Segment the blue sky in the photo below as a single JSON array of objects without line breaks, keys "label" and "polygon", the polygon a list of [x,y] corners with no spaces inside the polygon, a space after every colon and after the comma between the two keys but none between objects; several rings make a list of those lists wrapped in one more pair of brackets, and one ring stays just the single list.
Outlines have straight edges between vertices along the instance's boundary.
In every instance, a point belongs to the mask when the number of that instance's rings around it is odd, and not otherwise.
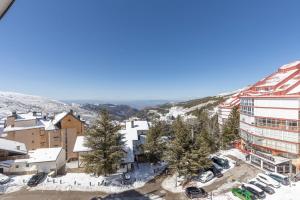
[{"label": "blue sky", "polygon": [[44,96],[59,99],[133,100],[140,99],[186,99],[210,95],[243,87],[256,81],[276,70],[279,66],[300,58],[300,1],[254,0],[250,1],[192,0],[93,0],[50,0],[46,1],[36,0],[17,1],[0,23],[0,91],[13,91]]}]

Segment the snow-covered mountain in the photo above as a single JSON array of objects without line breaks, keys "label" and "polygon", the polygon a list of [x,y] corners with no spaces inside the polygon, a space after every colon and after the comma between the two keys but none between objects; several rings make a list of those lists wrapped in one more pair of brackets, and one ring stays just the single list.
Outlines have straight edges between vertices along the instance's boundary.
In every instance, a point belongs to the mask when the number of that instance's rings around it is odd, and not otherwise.
[{"label": "snow-covered mountain", "polygon": [[13,111],[22,112],[34,111],[46,113],[56,113],[64,111],[69,111],[70,109],[74,110],[78,114],[85,119],[88,120],[95,116],[95,113],[81,108],[80,109],[80,105],[76,104],[67,104],[56,100],[52,100],[48,98],[37,96],[18,93],[12,92],[4,92],[0,91],[0,118],[10,115]]}]

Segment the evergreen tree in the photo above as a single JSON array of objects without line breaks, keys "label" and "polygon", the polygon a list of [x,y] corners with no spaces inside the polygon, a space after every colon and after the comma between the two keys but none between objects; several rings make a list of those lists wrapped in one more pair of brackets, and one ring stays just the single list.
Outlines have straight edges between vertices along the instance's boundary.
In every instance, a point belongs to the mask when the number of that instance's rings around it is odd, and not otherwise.
[{"label": "evergreen tree", "polygon": [[124,152],[123,147],[124,147],[123,136],[119,133],[120,127],[112,123],[109,114],[106,110],[100,111],[100,113],[95,123],[86,133],[86,141],[85,146],[90,148],[92,150],[83,156],[83,159],[85,164],[85,168],[86,172],[90,173],[94,173],[99,176],[100,175],[107,175],[116,172],[118,167],[121,163],[121,161],[124,156]]},{"label": "evergreen tree", "polygon": [[221,141],[222,139],[219,127],[218,119],[218,115],[214,115],[210,120],[210,133],[212,141],[211,152],[214,153],[219,150],[219,149],[221,145]]},{"label": "evergreen tree", "polygon": [[209,146],[204,137],[205,134],[200,134],[196,136],[196,139],[195,144],[193,144],[190,150],[186,152],[184,157],[182,158],[181,162],[182,168],[180,172],[180,174],[185,176],[188,181],[192,178],[199,175],[199,170],[203,170],[206,169],[211,166],[211,161],[209,158],[210,153],[210,149]]},{"label": "evergreen tree", "polygon": [[164,144],[161,139],[161,137],[163,134],[163,124],[159,121],[157,121],[150,127],[147,135],[146,142],[144,146],[144,148],[148,161],[152,163],[156,163],[161,160],[165,147],[164,149]]},{"label": "evergreen tree", "polygon": [[208,148],[209,152],[213,153],[216,151],[217,147],[215,135],[217,130],[216,131],[215,125],[209,117],[207,111],[203,110],[199,110],[199,111],[197,114],[197,118],[196,122],[192,127],[192,128],[194,131],[195,135],[197,135],[201,134],[201,136],[205,141],[208,145]]},{"label": "evergreen tree", "polygon": [[186,164],[184,160],[182,159],[186,156],[186,152],[189,152],[190,147],[191,143],[191,134],[188,128],[185,123],[184,123],[180,117],[177,117],[173,123],[172,127],[174,132],[174,138],[168,148],[167,155],[166,153],[165,157],[169,164],[169,167],[176,170],[179,174],[180,175],[185,175],[184,169]]},{"label": "evergreen tree", "polygon": [[239,139],[239,124],[240,116],[238,106],[234,106],[227,120],[224,125],[222,133],[222,139],[223,147],[225,147],[225,148],[231,145],[233,141]]}]

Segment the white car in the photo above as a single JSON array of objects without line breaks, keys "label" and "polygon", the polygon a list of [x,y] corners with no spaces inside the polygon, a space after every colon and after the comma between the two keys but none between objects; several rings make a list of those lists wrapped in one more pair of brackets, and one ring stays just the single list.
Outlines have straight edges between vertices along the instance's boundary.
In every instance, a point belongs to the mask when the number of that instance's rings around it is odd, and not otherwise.
[{"label": "white car", "polygon": [[267,175],[265,174],[259,173],[256,178],[259,181],[266,184],[267,185],[275,188],[279,188],[280,187],[280,183],[277,181],[273,179]]},{"label": "white car", "polygon": [[205,171],[207,172],[203,172],[200,176],[199,178],[200,182],[205,183],[213,179],[214,177],[214,175],[212,171]]},{"label": "white car", "polygon": [[10,180],[11,179],[7,176],[2,174],[0,174],[0,184],[5,184],[9,182]]},{"label": "white car", "polygon": [[286,176],[278,173],[272,172],[268,172],[270,173],[266,173],[266,174],[283,185],[287,185],[286,186],[290,184],[289,178]]}]

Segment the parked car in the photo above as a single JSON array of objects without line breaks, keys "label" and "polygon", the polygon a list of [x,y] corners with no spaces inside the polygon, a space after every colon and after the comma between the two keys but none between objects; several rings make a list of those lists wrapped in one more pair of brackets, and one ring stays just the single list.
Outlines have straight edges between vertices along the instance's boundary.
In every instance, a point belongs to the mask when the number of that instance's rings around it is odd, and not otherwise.
[{"label": "parked car", "polygon": [[40,183],[46,178],[47,174],[43,172],[40,172],[36,174],[31,177],[27,184],[28,186],[32,187],[38,185]]},{"label": "parked car", "polygon": [[93,197],[89,200],[102,200],[102,198],[100,197]]},{"label": "parked car", "polygon": [[227,159],[218,157],[217,156],[213,156],[215,157],[212,157],[212,161],[223,168],[224,169],[228,169],[230,168],[229,161]]},{"label": "parked car", "polygon": [[266,197],[265,192],[261,189],[255,186],[255,185],[245,183],[241,185],[242,189],[244,189],[252,193],[256,198],[260,199],[264,199]]},{"label": "parked car", "polygon": [[10,177],[7,176],[3,174],[0,174],[0,185],[8,183],[10,181]]},{"label": "parked car", "polygon": [[264,174],[260,173],[259,173],[256,178],[259,181],[266,184],[267,185],[275,188],[279,188],[280,187],[280,183],[272,178]]},{"label": "parked car", "polygon": [[209,195],[208,194],[203,188],[191,187],[187,187],[185,190],[185,194],[189,199],[200,198],[205,198]]},{"label": "parked car", "polygon": [[214,175],[212,171],[207,171],[202,173],[201,173],[199,178],[200,182],[205,183],[213,179],[214,177]]},{"label": "parked car", "polygon": [[234,188],[230,191],[234,194],[233,195],[241,199],[242,200],[253,200],[256,198],[253,195],[253,194],[246,190],[238,188]]},{"label": "parked car", "polygon": [[213,172],[214,176],[219,178],[223,176],[222,171],[221,173],[222,169],[221,171],[217,166],[214,165],[216,165],[214,162],[213,165],[208,169]]},{"label": "parked car", "polygon": [[121,176],[121,178],[122,184],[126,185],[131,184],[135,181],[134,180],[129,173],[123,173]]},{"label": "parked car", "polygon": [[272,172],[266,174],[283,185],[289,185],[290,183],[289,179],[288,177],[278,173]]},{"label": "parked car", "polygon": [[293,175],[292,181],[296,182],[300,181],[300,173],[296,174],[294,177]]},{"label": "parked car", "polygon": [[249,182],[250,184],[254,185],[259,188],[263,190],[265,192],[269,194],[274,194],[275,192],[275,190],[267,185],[263,183],[258,181],[253,180]]}]

